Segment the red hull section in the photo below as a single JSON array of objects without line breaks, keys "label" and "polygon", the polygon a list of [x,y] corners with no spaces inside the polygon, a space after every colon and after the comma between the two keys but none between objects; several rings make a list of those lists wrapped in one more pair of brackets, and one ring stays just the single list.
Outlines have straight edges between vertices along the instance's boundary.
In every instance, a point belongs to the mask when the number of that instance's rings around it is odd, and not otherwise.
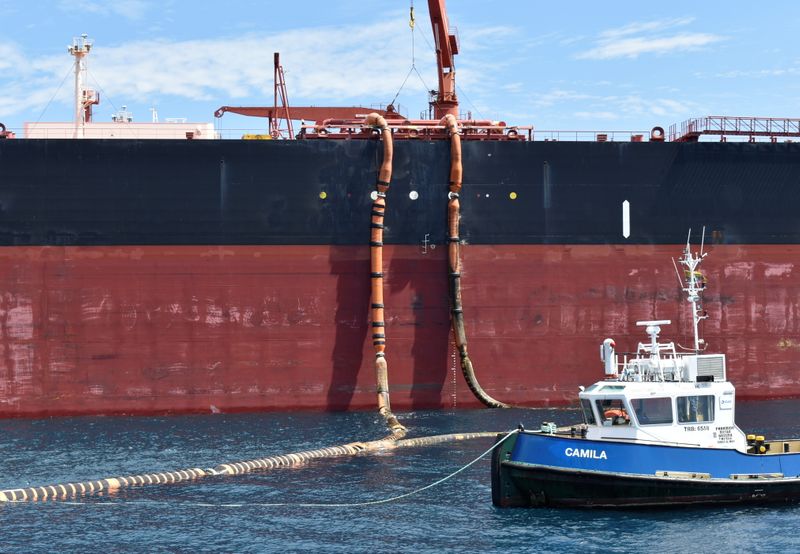
[{"label": "red hull section", "polygon": [[[0,417],[80,414],[151,414],[177,412],[320,409],[366,409],[376,405],[369,311],[369,249],[363,246],[314,246],[134,247],[4,247],[0,252]],[[637,319],[672,318],[663,335],[685,345],[692,343],[689,316],[669,260],[682,246],[473,245],[464,247],[463,296],[470,353],[481,385],[493,398],[517,405],[567,404],[579,385],[594,382],[602,372],[597,346],[607,336],[615,338],[620,350],[634,350],[642,332],[634,327]],[[712,350],[727,353],[729,376],[743,398],[800,396],[800,246],[716,246],[704,265],[709,283],[704,302],[710,316],[701,329]],[[477,407],[461,375],[449,329],[445,248],[426,251],[414,246],[389,246],[385,248],[387,347],[392,408]]]}]

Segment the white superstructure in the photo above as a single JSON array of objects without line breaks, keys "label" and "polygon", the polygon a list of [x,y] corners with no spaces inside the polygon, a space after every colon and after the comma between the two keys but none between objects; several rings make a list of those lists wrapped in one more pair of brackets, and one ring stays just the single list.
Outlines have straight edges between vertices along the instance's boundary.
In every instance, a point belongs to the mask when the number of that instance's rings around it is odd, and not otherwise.
[{"label": "white superstructure", "polygon": [[681,284],[692,306],[694,339],[694,350],[683,353],[678,352],[674,342],[659,342],[660,326],[671,324],[669,320],[639,321],[637,325],[645,327],[649,340],[638,344],[636,352],[630,355],[617,353],[613,339],[606,339],[601,346],[600,353],[607,378],[581,391],[579,396],[586,424],[586,438],[597,440],[632,440],[656,444],[731,449],[748,452],[747,436],[735,425],[735,388],[726,378],[725,356],[721,354],[702,354],[698,323],[706,317],[699,304],[706,280],[697,268],[706,254],[692,254],[688,241],[679,263],[685,267],[685,282],[681,278]]},{"label": "white superstructure", "polygon": [[93,120],[92,107],[100,102],[99,92],[87,87],[87,57],[93,46],[93,42],[86,33],[73,39],[73,43],[67,50],[74,58],[74,118],[72,122],[25,122],[23,138],[36,139],[215,139],[220,137],[212,123],[200,123],[188,122],[182,118],[173,118],[164,123],[159,123],[155,111],[151,122],[134,122],[132,115],[125,106],[112,117],[112,122],[97,122]]}]

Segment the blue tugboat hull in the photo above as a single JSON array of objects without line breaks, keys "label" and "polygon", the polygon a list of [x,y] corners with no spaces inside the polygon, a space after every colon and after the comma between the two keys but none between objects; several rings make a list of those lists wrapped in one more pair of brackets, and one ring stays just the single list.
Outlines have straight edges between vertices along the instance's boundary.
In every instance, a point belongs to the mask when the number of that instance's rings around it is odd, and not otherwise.
[{"label": "blue tugboat hull", "polygon": [[597,507],[624,507],[727,503],[784,503],[800,501],[800,453],[756,455],[727,450],[586,440],[582,438],[521,432],[510,437],[494,451],[492,465],[492,485],[493,503],[500,507],[546,506]]}]

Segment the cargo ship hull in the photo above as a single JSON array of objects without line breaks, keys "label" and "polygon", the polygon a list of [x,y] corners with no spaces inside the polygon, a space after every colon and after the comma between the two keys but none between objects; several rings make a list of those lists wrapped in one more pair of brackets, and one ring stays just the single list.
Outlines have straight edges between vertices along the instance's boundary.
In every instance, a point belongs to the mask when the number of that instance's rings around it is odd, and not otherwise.
[{"label": "cargo ship hull", "polygon": [[[369,306],[369,244],[370,196],[381,155],[380,142],[364,140],[248,141],[0,140],[0,416],[13,417],[74,414],[143,414],[216,411],[371,408],[375,403]],[[519,405],[566,405],[578,385],[590,383],[597,372],[596,343],[606,336],[637,335],[630,323],[679,312],[680,294],[669,258],[685,240],[688,228],[706,226],[710,250],[706,310],[717,313],[703,325],[706,340],[728,356],[729,375],[743,398],[800,396],[800,311],[800,220],[792,210],[800,194],[800,145],[729,143],[468,143],[464,147],[462,290],[470,352],[481,386],[496,399]],[[388,195],[384,254],[387,354],[393,408],[477,407],[460,373],[450,332],[447,286],[446,221],[449,145],[431,140],[396,143],[393,183]],[[630,205],[630,236],[623,237],[623,201]],[[673,335],[691,337],[690,322],[680,320]]]}]

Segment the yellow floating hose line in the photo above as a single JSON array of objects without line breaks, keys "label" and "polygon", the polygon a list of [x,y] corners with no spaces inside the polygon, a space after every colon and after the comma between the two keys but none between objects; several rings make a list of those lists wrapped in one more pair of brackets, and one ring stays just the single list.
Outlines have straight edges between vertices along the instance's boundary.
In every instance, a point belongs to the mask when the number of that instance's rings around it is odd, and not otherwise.
[{"label": "yellow floating hose line", "polygon": [[376,197],[372,205],[370,242],[371,262],[371,321],[373,345],[375,350],[375,365],[378,408],[390,431],[389,438],[395,440],[403,438],[407,431],[391,411],[389,395],[388,374],[388,366],[385,354],[386,342],[383,285],[383,267],[382,256],[384,221],[386,205],[386,194],[389,188],[392,174],[393,148],[392,134],[385,119],[377,113],[372,113],[366,116],[364,125],[380,131],[383,145],[383,157],[376,184]]},{"label": "yellow floating hose line", "polygon": [[451,160],[448,211],[448,254],[451,316],[454,338],[459,353],[462,371],[469,388],[477,399],[486,406],[492,408],[511,408],[508,404],[496,400],[487,394],[479,384],[467,348],[467,341],[464,321],[460,282],[461,272],[460,239],[459,233],[460,221],[460,211],[459,194],[461,189],[463,172],[460,135],[458,133],[456,118],[451,114],[447,114],[441,122],[448,130],[451,141]]},{"label": "yellow floating hose line", "polygon": [[390,437],[374,441],[352,443],[324,448],[237,462],[225,463],[210,469],[195,468],[175,471],[113,477],[96,480],[34,487],[0,490],[0,502],[61,501],[84,497],[104,495],[109,497],[120,490],[149,485],[160,485],[194,481],[213,476],[233,476],[260,470],[264,470],[301,465],[315,459],[350,456],[402,447],[427,446],[440,443],[496,436],[497,432],[478,432],[441,435],[399,440]]}]

